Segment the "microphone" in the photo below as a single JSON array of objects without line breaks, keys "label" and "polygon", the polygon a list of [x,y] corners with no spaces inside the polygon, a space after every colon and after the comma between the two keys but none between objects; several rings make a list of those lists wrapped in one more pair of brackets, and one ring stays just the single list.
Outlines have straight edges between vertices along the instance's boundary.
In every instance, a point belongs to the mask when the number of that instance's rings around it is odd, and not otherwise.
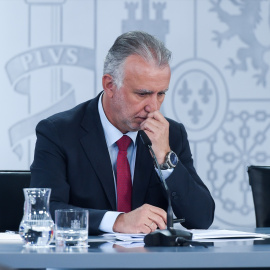
[{"label": "microphone", "polygon": [[151,233],[145,236],[144,241],[146,245],[151,246],[175,246],[180,244],[178,240],[180,238],[187,240],[192,240],[192,233],[182,230],[177,230],[173,228],[173,213],[170,194],[170,191],[164,178],[155,154],[152,148],[152,143],[148,136],[143,130],[139,130],[139,134],[141,139],[143,143],[150,151],[156,167],[158,170],[161,181],[166,192],[168,204],[167,213],[167,230],[159,230]]},{"label": "microphone", "polygon": [[145,146],[148,147],[151,153],[155,163],[155,165],[159,172],[160,178],[161,179],[167,195],[168,204],[167,215],[167,229],[173,229],[173,213],[171,203],[170,192],[166,182],[164,178],[155,154],[152,148],[152,143],[148,136],[147,135],[143,130],[140,130],[139,133],[142,141]]}]

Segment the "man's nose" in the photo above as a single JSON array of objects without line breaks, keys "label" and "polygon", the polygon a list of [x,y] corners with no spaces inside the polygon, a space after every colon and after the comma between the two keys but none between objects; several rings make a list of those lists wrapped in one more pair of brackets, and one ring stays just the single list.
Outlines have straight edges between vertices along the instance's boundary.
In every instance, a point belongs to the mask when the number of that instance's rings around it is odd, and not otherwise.
[{"label": "man's nose", "polygon": [[147,111],[149,113],[155,111],[159,109],[159,104],[158,99],[156,95],[151,95],[153,96],[150,96],[145,107],[145,111]]}]

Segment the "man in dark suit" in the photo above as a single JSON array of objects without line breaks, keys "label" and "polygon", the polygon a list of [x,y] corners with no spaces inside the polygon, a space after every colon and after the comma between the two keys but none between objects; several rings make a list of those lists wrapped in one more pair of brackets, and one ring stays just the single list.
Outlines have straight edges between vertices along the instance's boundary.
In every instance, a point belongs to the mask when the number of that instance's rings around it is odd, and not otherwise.
[{"label": "man in dark suit", "polygon": [[[163,116],[159,110],[168,89],[171,74],[169,63],[171,54],[162,43],[149,34],[137,31],[132,31],[119,36],[109,51],[104,64],[104,74],[102,79],[103,91],[95,98],[79,105],[72,109],[52,116],[40,122],[36,129],[37,138],[34,161],[31,167],[32,180],[31,187],[48,187],[52,189],[50,207],[53,217],[55,209],[70,208],[85,208],[89,210],[89,234],[98,234],[102,232],[148,233],[157,229],[166,229],[166,219],[167,199],[157,170],[154,166],[151,155],[138,136],[138,130],[144,130],[150,139],[170,192],[174,214],[179,218],[185,218],[183,225],[187,228],[208,228],[213,222],[215,204],[207,188],[197,174],[194,167],[186,132],[183,125]],[[125,172],[120,174],[120,162],[118,158],[122,150],[117,142],[123,137],[128,138],[126,154]],[[122,177],[126,182],[122,186]],[[124,200],[124,209],[120,206]]]}]

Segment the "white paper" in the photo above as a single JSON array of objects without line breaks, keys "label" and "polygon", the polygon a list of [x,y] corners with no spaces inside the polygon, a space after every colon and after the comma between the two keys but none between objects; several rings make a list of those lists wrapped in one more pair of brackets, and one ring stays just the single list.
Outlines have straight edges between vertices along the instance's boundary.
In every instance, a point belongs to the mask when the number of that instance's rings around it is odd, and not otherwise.
[{"label": "white paper", "polygon": [[103,234],[104,239],[113,237],[117,240],[125,241],[130,242],[143,242],[145,234],[133,234],[117,233],[105,233],[107,234]]},{"label": "white paper", "polygon": [[[201,230],[196,229],[192,230],[185,230],[191,232],[193,235],[192,240],[197,241],[195,240],[211,239],[211,241],[232,241],[232,239],[237,240],[235,239],[242,240],[248,239],[250,238],[255,239],[260,238],[270,238],[270,235],[266,234],[254,233],[240,231],[232,230]],[[106,240],[106,237],[110,238],[114,237],[116,241],[117,240],[128,242],[143,242],[144,240],[144,236],[147,234],[134,234],[114,233],[106,233],[108,234],[103,234],[103,236]]]},{"label": "white paper", "polygon": [[270,238],[270,235],[257,233],[253,233],[240,231],[230,230],[201,230],[196,229],[192,230],[188,230],[193,234],[192,240],[207,239],[216,239],[243,238]]},{"label": "white paper", "polygon": [[0,243],[19,243],[23,244],[23,241],[19,234],[11,233],[0,233]]}]

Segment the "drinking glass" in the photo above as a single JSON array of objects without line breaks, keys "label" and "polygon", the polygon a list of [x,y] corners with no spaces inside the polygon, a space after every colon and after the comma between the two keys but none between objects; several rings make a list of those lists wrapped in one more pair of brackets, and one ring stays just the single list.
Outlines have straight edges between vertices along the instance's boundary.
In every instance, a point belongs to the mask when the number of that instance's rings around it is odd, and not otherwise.
[{"label": "drinking glass", "polygon": [[55,235],[56,245],[61,246],[86,246],[88,237],[88,220],[89,214],[88,210],[80,209],[60,209],[55,211]]}]

